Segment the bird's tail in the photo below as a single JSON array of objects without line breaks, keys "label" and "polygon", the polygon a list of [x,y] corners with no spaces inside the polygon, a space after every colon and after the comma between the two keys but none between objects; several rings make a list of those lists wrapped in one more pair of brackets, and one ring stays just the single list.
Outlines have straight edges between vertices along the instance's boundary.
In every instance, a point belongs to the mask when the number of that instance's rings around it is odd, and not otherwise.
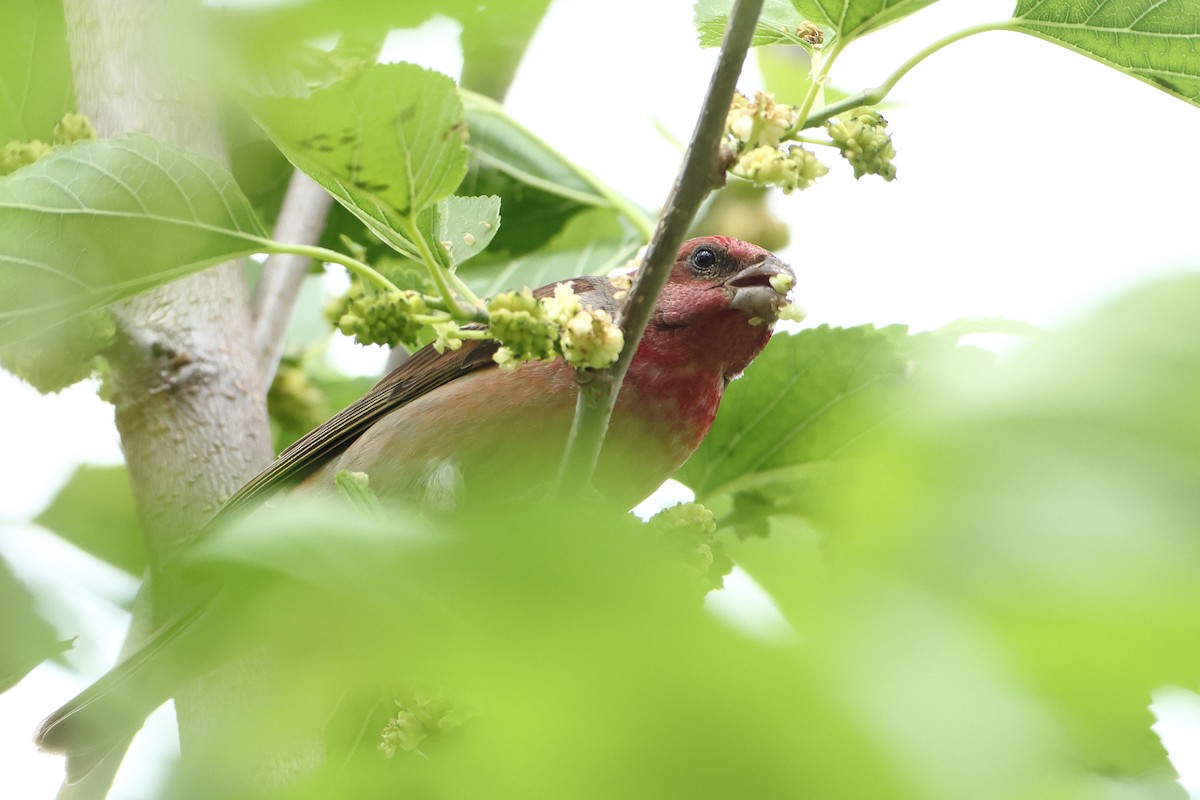
[{"label": "bird's tail", "polygon": [[203,614],[204,605],[166,624],[151,637],[147,645],[138,650],[44,720],[33,738],[41,751],[67,755],[67,783],[72,784],[84,778],[113,749],[127,743],[132,734],[140,728],[146,717],[168,699],[179,684],[179,642]]}]

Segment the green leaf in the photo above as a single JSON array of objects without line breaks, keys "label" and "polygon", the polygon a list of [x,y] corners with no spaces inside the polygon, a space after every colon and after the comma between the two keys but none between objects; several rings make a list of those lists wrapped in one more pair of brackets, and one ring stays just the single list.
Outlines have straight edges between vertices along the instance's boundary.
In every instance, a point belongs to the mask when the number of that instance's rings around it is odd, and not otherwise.
[{"label": "green leaf", "polygon": [[377,65],[304,98],[260,98],[252,102],[259,120],[289,160],[327,189],[379,237],[402,253],[412,254],[414,249],[404,232],[423,209],[452,194],[466,173],[467,155],[462,108],[454,83],[447,76],[409,64]]},{"label": "green leaf", "polygon": [[5,610],[0,616],[0,666],[0,692],[5,691],[17,683],[31,670],[43,661],[64,651],[70,647],[70,642],[57,641],[54,629],[37,614],[32,594],[12,573],[5,562],[0,561],[0,607]]},{"label": "green leaf", "polygon": [[268,240],[244,195],[224,168],[204,156],[137,134],[125,138],[82,142],[62,148],[0,180],[0,343],[16,341],[87,310],[97,308],[210,265],[262,249]]},{"label": "green leaf", "polygon": [[[290,503],[205,539],[190,555],[211,568],[230,567],[232,583],[250,588],[217,627],[225,640],[258,618],[277,652],[292,653],[273,688],[286,700],[271,708],[286,730],[316,696],[330,695],[337,706],[350,691],[434,687],[467,719],[460,735],[432,733],[419,752],[381,765],[378,753],[379,725],[338,725],[362,740],[359,755],[300,779],[290,796],[307,798],[412,796],[527,798],[531,775],[547,798],[894,796],[901,768],[876,761],[809,673],[798,641],[763,643],[716,622],[695,600],[695,584],[686,567],[629,515],[578,501],[564,507],[551,498],[545,503],[465,508],[450,517],[397,516],[385,522],[357,520],[344,504],[298,509]],[[282,581],[267,576],[287,576],[318,591],[281,593]],[[256,735],[257,721],[248,716],[241,736]],[[246,741],[229,736],[230,758]],[[185,796],[212,794],[211,784]]]},{"label": "green leaf", "polygon": [[532,254],[470,265],[459,275],[478,296],[488,297],[507,290],[519,290],[524,287],[534,288],[556,281],[586,275],[603,275],[621,266],[633,256],[641,243],[636,236],[623,231],[609,210],[593,209],[575,216],[563,231],[543,248]]},{"label": "green leaf", "polygon": [[447,267],[455,269],[465,261],[486,248],[500,227],[500,198],[495,196],[477,197],[452,196],[442,200],[424,212],[417,223],[427,240],[442,245],[434,251],[448,257]]},{"label": "green leaf", "polygon": [[[894,400],[911,370],[911,352],[925,343],[943,351],[953,347],[955,339],[924,334],[909,340],[903,327],[879,329],[870,326],[842,329],[823,326],[791,335],[777,335],[747,371],[746,377],[731,384],[721,403],[719,414],[708,436],[677,476],[694,490],[699,501],[706,502],[717,495],[753,491],[799,503],[807,495],[796,487],[823,477],[836,460],[853,452],[856,446],[894,408]],[[784,493],[776,491],[781,484],[790,488]]]},{"label": "green leaf", "polygon": [[500,105],[475,93],[463,92],[463,100],[470,137],[469,143],[473,162],[494,169],[527,185],[584,205],[606,205],[607,201],[577,167],[507,115]]},{"label": "green leaf", "polygon": [[964,616],[985,647],[995,649],[1028,686],[1027,692],[1068,725],[1071,748],[1090,766],[1110,774],[1134,774],[1163,764],[1162,748],[1150,733],[1146,700],[1159,685],[1193,685],[1200,656],[1200,586],[1194,578],[1200,571],[1200,422],[1194,410],[1200,379],[1200,279],[1193,275],[1158,282],[1120,297],[1073,329],[1042,335],[993,370],[970,381],[944,379],[909,416],[886,426],[872,450],[841,476],[830,498],[839,510],[830,531],[845,578],[842,596],[825,598],[829,608],[872,596],[877,601],[915,592],[932,594],[939,605]]},{"label": "green leaf", "polygon": [[1014,16],[1014,28],[1067,47],[1129,74],[1193,104],[1200,105],[1200,9],[1193,0],[1123,0],[1101,3],[1081,3],[1076,0],[1019,0]]},{"label": "green leaf", "polygon": [[122,466],[101,467],[81,464],[47,507],[34,521],[88,553],[133,575],[141,577],[146,565],[146,555],[126,468]]},{"label": "green leaf", "polygon": [[936,0],[792,0],[792,4],[799,13],[811,22],[831,28],[843,44],[885,26],[932,4]]},{"label": "green leaf", "polygon": [[[529,43],[549,5],[549,0],[507,0],[503,3],[480,3],[467,0],[460,9],[448,11],[463,24],[461,39],[464,63],[461,82],[463,86],[499,100],[506,93]],[[444,6],[440,13],[448,13]]]},{"label": "green leaf", "polygon": [[[776,44],[799,45],[809,49],[812,44],[796,36],[796,29],[807,20],[788,0],[765,0],[762,10],[751,41],[751,46]],[[697,0],[694,9],[694,23],[701,47],[715,47],[720,45],[724,35],[732,5],[732,0]]]},{"label": "green leaf", "polygon": [[9,0],[4,11],[4,23],[0,27],[0,145],[11,140],[50,140],[53,128],[63,115],[75,107],[62,4],[54,0]]}]

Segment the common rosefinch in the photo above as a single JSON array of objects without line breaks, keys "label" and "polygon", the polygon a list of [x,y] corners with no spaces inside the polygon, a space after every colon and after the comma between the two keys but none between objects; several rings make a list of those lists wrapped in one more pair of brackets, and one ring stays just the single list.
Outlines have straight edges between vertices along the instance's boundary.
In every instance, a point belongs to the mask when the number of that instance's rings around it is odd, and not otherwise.
[{"label": "common rosefinch", "polygon": [[[361,399],[283,451],[279,459],[233,496],[222,513],[240,510],[296,483],[327,484],[342,470],[366,472],[379,495],[442,508],[486,492],[519,493],[552,480],[574,411],[577,388],[573,371],[562,359],[527,363],[512,371],[501,369],[493,358],[499,347],[494,340],[466,340],[460,349],[438,353],[431,345],[420,350]],[[684,242],[633,360],[617,402],[595,482],[608,497],[628,508],[654,490],[690,456],[709,430],[726,386],[747,367],[767,343],[793,276],[789,268],[763,248],[727,237],[705,237]],[[168,626],[143,648],[49,717],[36,735],[42,750],[69,754],[68,775],[78,778],[170,695],[175,680],[162,674],[159,653],[178,640],[197,614],[191,614]],[[616,315],[623,301],[609,278],[580,277],[569,282],[583,304]],[[535,292],[538,297],[553,294],[554,285]]]}]

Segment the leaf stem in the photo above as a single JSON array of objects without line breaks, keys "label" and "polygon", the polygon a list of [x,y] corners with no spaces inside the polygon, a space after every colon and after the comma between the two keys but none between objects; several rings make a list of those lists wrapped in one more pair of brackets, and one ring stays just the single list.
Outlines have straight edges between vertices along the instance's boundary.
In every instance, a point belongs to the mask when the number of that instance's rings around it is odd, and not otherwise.
[{"label": "leaf stem", "polygon": [[[452,272],[442,265],[434,254],[430,245],[416,223],[415,219],[409,218],[405,220],[405,235],[416,245],[422,261],[426,266],[439,294],[447,305],[448,310],[455,319],[462,321],[476,319],[478,310],[478,299]],[[455,295],[449,283],[453,280],[467,301],[466,307]]]},{"label": "leaf stem", "polygon": [[812,55],[814,68],[811,83],[801,105],[797,111],[797,120],[794,130],[800,130],[809,126],[805,123],[819,95],[823,98],[822,92],[833,64],[843,48],[843,44],[840,40],[834,42],[827,55],[821,50],[814,49]]},{"label": "leaf stem", "polygon": [[862,106],[878,105],[903,77],[923,60],[947,46],[975,34],[992,31],[1013,29],[1013,18],[969,27],[949,35],[932,43],[908,59],[881,84],[831,104],[808,118],[801,117],[803,128],[810,128],[822,125],[839,114]]},{"label": "leaf stem", "polygon": [[399,291],[398,287],[388,279],[369,265],[340,252],[317,246],[278,242],[267,240],[261,251],[268,254],[287,253],[299,255],[319,261],[339,264],[347,268],[350,272],[364,280],[386,291]]},{"label": "leaf stem", "polygon": [[724,184],[725,168],[720,151],[720,142],[735,88],[764,0],[735,0],[716,65],[692,137],[636,279],[620,317],[625,343],[617,362],[606,370],[576,370],[578,393],[575,416],[559,472],[559,485],[577,488],[591,484],[615,402],[660,293],[669,276],[677,251],[702,201],[714,189]]}]

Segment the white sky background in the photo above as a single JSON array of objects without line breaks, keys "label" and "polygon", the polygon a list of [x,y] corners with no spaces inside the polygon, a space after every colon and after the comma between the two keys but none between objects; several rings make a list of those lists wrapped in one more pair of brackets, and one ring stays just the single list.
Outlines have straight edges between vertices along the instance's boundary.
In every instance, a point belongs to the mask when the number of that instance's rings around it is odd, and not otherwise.
[{"label": "white sky background", "polygon": [[[775,200],[774,209],[791,225],[793,242],[781,255],[797,269],[797,297],[809,314],[808,324],[905,323],[924,330],[964,317],[1006,316],[1048,326],[1061,325],[1135,283],[1173,270],[1200,268],[1196,196],[1200,181],[1200,109],[1057,46],[1018,33],[992,32],[968,39],[932,56],[899,83],[885,112],[896,144],[899,179],[889,184],[871,176],[857,182],[833,151],[818,150],[832,169],[814,188]],[[696,48],[689,1],[608,0],[599,15],[588,0],[558,0],[538,33],[506,103],[511,114],[557,148],[647,208],[662,204],[681,155],[654,127],[659,122],[678,140],[687,140],[716,53]],[[0,372],[0,553],[30,584],[83,585],[67,602],[110,630],[111,641],[77,643],[76,664],[97,675],[111,661],[121,634],[121,617],[110,609],[132,586],[19,523],[37,514],[77,463],[116,463],[120,457],[111,411],[87,385],[47,398]],[[850,47],[832,71],[835,85],[852,91],[879,83],[908,56],[946,33],[1011,14],[1011,0],[945,0]],[[0,697],[0,775],[25,798],[52,798],[62,772],[58,759],[33,754],[28,737],[39,719],[84,684],[61,670],[42,667],[20,687]],[[457,71],[453,24],[431,26],[441,37],[407,57],[445,70]],[[121,775],[113,798],[153,797],[145,774]],[[744,92],[757,88],[751,66],[740,81]],[[71,618],[60,609],[45,609],[55,620]]]}]

